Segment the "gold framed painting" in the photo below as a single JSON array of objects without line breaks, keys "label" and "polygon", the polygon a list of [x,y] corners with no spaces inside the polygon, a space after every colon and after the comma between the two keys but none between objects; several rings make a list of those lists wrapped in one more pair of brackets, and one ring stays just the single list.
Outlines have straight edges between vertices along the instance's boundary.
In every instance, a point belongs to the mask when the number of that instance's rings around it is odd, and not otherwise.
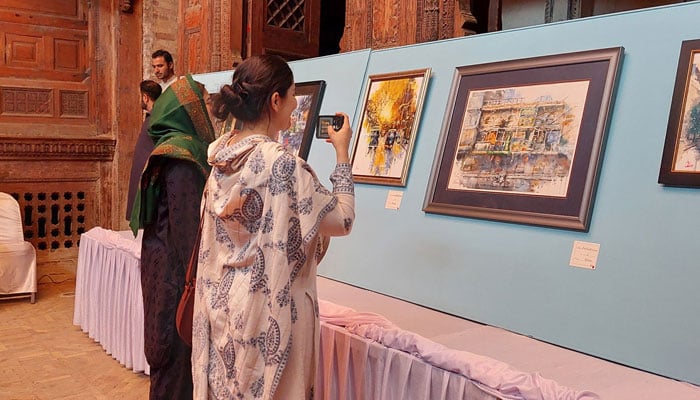
[{"label": "gold framed painting", "polygon": [[417,135],[421,112],[431,72],[430,68],[399,72],[371,75],[367,84],[358,128],[351,158],[354,182],[395,186],[406,186],[411,159]]}]

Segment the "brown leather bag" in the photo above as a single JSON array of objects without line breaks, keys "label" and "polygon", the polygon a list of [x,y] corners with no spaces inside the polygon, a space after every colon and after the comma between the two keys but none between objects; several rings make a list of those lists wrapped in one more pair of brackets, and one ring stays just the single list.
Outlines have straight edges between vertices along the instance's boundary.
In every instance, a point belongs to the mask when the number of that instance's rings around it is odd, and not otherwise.
[{"label": "brown leather bag", "polygon": [[185,279],[185,285],[184,290],[179,302],[176,313],[176,325],[179,337],[189,346],[192,346],[193,315],[195,294],[197,267],[204,213],[202,212],[199,226],[195,242],[187,268]]}]

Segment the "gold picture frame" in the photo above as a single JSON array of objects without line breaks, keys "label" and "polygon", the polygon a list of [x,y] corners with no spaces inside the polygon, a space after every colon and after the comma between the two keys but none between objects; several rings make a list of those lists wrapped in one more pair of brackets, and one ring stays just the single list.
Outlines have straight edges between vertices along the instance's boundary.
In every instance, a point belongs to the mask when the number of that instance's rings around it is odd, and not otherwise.
[{"label": "gold picture frame", "polygon": [[431,72],[430,67],[408,71],[370,75],[367,83],[360,120],[351,156],[353,178],[355,182],[405,187],[418,131],[423,104]]}]

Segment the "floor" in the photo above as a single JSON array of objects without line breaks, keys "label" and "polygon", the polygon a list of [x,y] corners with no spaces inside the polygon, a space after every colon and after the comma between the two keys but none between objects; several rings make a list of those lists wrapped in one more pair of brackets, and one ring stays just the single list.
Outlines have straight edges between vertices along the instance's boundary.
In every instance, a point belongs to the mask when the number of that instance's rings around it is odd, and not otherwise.
[{"label": "floor", "polygon": [[[118,399],[123,400],[144,399],[148,397],[149,380],[147,376],[124,368],[76,326],[72,325],[75,280],[71,277],[45,275],[40,278],[39,291],[36,304],[30,304],[29,299],[0,300],[0,400]],[[576,389],[593,391],[603,399],[628,400],[661,399],[700,400],[700,387],[650,374],[547,344],[500,329],[483,325],[444,314],[372,292],[320,277],[318,282],[320,298],[361,311],[373,312],[383,315],[400,327],[450,347],[495,358],[525,372],[536,372],[563,385]]]},{"label": "floor", "polygon": [[74,278],[60,275],[43,275],[39,281],[36,303],[31,305],[29,299],[0,300],[0,399],[7,400],[100,400],[104,399],[141,400],[148,398],[149,382],[148,376],[136,373],[123,367],[103,350],[101,346],[72,324],[75,283]]}]

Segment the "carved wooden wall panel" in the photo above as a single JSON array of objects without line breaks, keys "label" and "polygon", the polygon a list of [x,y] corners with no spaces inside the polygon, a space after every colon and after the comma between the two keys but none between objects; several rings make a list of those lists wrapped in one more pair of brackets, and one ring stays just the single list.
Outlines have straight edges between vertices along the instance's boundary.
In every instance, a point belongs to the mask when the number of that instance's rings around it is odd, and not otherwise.
[{"label": "carved wooden wall panel", "polygon": [[[232,68],[234,61],[240,61],[242,44],[240,38],[243,27],[239,19],[242,15],[243,2],[248,0],[182,0],[180,4],[180,12],[183,23],[178,33],[178,40],[186,73],[198,73],[228,70]],[[232,23],[235,23],[236,32],[232,33]],[[236,39],[238,44],[233,44]]]},{"label": "carved wooden wall panel", "polygon": [[36,249],[39,263],[73,262],[76,258],[80,235],[89,229],[105,222],[99,213],[105,197],[101,188],[108,180],[102,172],[103,166],[110,163],[114,153],[115,141],[111,139],[63,139],[0,137],[0,191],[13,195],[19,201],[25,239],[32,243]]},{"label": "carved wooden wall panel", "polygon": [[369,0],[346,0],[346,18],[345,29],[341,43],[341,51],[345,52],[372,47],[372,39],[373,25],[372,14],[367,11],[373,6]]},{"label": "carved wooden wall panel", "polygon": [[2,189],[14,197],[19,201],[25,239],[34,245],[37,252],[38,262],[55,261],[62,259],[71,259],[75,248],[79,245],[80,235],[96,224],[98,220],[95,211],[97,202],[90,194],[98,193],[98,180],[83,182],[48,182],[42,181],[41,187],[32,187],[24,182],[15,185],[9,184]]},{"label": "carved wooden wall panel", "polygon": [[0,43],[6,52],[0,61],[0,133],[15,133],[19,126],[31,122],[39,134],[54,132],[56,124],[81,125],[83,130],[68,130],[65,134],[72,135],[85,134],[94,129],[96,115],[90,99],[94,91],[93,80],[89,79],[91,63],[87,49],[89,38],[87,15],[87,2],[83,0],[66,0],[58,2],[7,0],[0,5]]},{"label": "carved wooden wall panel", "polygon": [[182,55],[182,64],[186,73],[196,73],[229,70],[249,54],[248,20],[251,0],[180,0],[180,20],[185,22],[177,29],[178,45],[178,53]]},{"label": "carved wooden wall panel", "polygon": [[123,221],[126,194],[120,195],[117,182],[127,182],[131,160],[128,156],[135,141],[122,143],[117,153],[116,138],[137,137],[141,116],[136,77],[141,73],[140,65],[133,62],[131,48],[138,57],[141,51],[141,30],[129,27],[140,26],[141,14],[137,9],[128,14],[120,12],[119,3],[112,0],[3,0],[0,4],[0,48],[4,51],[0,61],[0,191],[12,193],[20,202],[26,238],[36,246],[40,268],[52,268],[58,264],[75,268],[80,233],[97,225],[120,228],[115,221]]},{"label": "carved wooden wall panel", "polygon": [[185,72],[190,73],[201,73],[210,71],[210,57],[212,52],[209,46],[209,36],[211,32],[211,15],[213,11],[209,0],[187,0],[181,2],[181,20],[183,25],[180,42],[181,53],[185,67]]},{"label": "carved wooden wall panel", "polygon": [[462,35],[455,27],[461,25],[461,21],[455,20],[464,18],[460,12],[460,4],[468,9],[468,2],[453,0],[417,0],[407,1],[373,0],[346,0],[346,19],[344,35],[341,41],[341,51],[344,52],[368,48],[378,49],[431,41],[449,38]]}]

